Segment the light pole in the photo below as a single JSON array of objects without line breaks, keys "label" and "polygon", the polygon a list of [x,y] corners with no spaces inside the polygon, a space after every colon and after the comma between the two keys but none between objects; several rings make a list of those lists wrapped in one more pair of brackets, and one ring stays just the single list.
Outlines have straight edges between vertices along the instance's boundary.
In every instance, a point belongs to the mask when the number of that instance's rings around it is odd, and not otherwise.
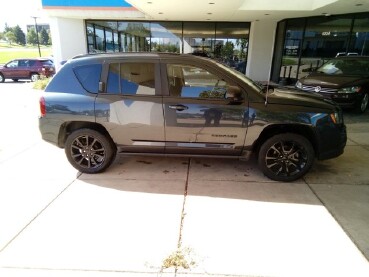
[{"label": "light pole", "polygon": [[39,35],[38,31],[37,20],[36,21],[37,17],[36,16],[32,16],[33,19],[34,17],[35,25],[37,39],[37,43],[38,47],[39,57],[41,57],[41,53],[39,39]]}]

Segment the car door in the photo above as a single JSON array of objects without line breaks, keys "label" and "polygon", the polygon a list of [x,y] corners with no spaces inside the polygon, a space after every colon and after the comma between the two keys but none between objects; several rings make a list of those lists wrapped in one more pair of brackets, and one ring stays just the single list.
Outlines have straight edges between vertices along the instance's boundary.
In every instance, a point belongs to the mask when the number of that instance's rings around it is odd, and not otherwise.
[{"label": "car door", "polygon": [[6,64],[4,69],[3,72],[5,78],[16,78],[18,76],[19,72],[19,60],[13,60]]},{"label": "car door", "polygon": [[162,106],[162,97],[156,92],[160,91],[160,70],[159,63],[153,60],[141,61],[121,60],[123,61],[115,61],[107,65],[108,69],[106,80],[106,88],[104,93],[99,93],[96,102],[96,108],[95,110],[97,121],[102,123],[108,130],[114,141],[118,146],[120,151],[129,152],[153,152],[157,153],[164,152],[164,120]]},{"label": "car door", "polygon": [[30,76],[31,67],[33,66],[34,62],[33,60],[19,60],[18,69],[16,75],[17,77],[22,78],[29,78]]},{"label": "car door", "polygon": [[168,63],[162,67],[164,72],[166,70],[169,95],[163,97],[164,117],[165,117],[166,153],[198,154],[209,155],[240,155],[242,151],[245,139],[248,124],[246,124],[244,119],[247,118],[248,108],[247,95],[240,87],[230,81],[225,81],[224,77],[217,73],[212,72],[199,66],[178,63],[174,64]]}]

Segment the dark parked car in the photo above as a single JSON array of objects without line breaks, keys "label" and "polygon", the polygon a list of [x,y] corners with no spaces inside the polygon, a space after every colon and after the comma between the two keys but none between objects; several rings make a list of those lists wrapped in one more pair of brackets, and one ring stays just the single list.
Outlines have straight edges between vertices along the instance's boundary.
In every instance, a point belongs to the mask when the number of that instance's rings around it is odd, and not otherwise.
[{"label": "dark parked car", "polygon": [[327,62],[307,76],[302,78],[296,82],[296,88],[304,91],[321,94],[325,98],[330,99],[334,101],[344,108],[349,108],[353,109],[357,112],[362,113],[367,109],[369,98],[369,57],[359,56],[339,56]]},{"label": "dark parked car", "polygon": [[5,81],[5,79],[12,79],[13,81],[17,81],[20,79],[29,79],[32,81],[36,81],[40,75],[47,77],[52,77],[55,73],[55,68],[52,60],[44,58],[33,58],[31,59],[16,59],[11,61],[7,63],[3,66],[0,66],[0,83]]},{"label": "dark parked car", "polygon": [[150,154],[169,156],[183,156],[220,157],[246,159],[253,153],[257,155],[260,168],[265,175],[274,180],[283,181],[293,181],[303,176],[312,166],[314,159],[327,159],[336,157],[343,153],[346,142],[346,132],[341,109],[332,102],[315,95],[280,89],[276,89],[267,95],[264,88],[237,71],[209,59],[192,55],[186,55],[151,53],[120,53],[95,55],[73,59],[67,62],[53,78],[46,88],[44,94],[40,99],[40,111],[39,127],[43,139],[65,149],[68,160],[75,168],[84,173],[98,173],[108,168],[117,154],[135,155]]}]

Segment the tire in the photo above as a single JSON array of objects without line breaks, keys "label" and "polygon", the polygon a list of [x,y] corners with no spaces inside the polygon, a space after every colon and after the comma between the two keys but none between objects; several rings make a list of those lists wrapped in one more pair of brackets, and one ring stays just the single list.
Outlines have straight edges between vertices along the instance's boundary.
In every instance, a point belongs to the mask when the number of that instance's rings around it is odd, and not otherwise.
[{"label": "tire", "polygon": [[19,79],[11,79],[15,82],[18,82]]},{"label": "tire", "polygon": [[39,75],[36,73],[32,73],[30,76],[30,78],[32,82],[36,82],[39,78]]},{"label": "tire", "polygon": [[4,76],[2,76],[4,75],[0,73],[0,83],[3,83],[5,80]]},{"label": "tire", "polygon": [[362,99],[358,104],[357,102],[357,105],[355,109],[356,112],[359,113],[364,113],[366,110],[368,106],[369,98],[369,94],[367,93],[365,93]]},{"label": "tire", "polygon": [[81,172],[91,174],[103,172],[105,170],[109,167],[115,158],[116,154],[116,148],[109,136],[108,137],[92,129],[81,129],[75,131],[68,136],[65,145],[65,152],[68,159],[72,166]]},{"label": "tire", "polygon": [[261,170],[268,178],[277,181],[288,182],[296,180],[302,177],[310,170],[315,158],[315,152],[310,142],[303,136],[291,133],[285,133],[283,134],[275,135],[264,142],[261,147],[258,154],[258,163]]}]

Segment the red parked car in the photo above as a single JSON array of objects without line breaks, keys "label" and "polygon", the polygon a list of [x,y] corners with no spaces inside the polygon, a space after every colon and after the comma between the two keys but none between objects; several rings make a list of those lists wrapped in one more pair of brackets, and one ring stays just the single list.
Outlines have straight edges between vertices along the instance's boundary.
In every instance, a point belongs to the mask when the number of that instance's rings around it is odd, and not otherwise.
[{"label": "red parked car", "polygon": [[55,69],[53,61],[49,59],[45,58],[32,58],[28,59],[16,59],[11,61],[7,63],[3,66],[0,66],[0,83],[5,81],[5,79],[11,79],[16,82],[20,79],[29,79],[32,81],[36,81],[40,76],[50,77],[55,74]]}]

